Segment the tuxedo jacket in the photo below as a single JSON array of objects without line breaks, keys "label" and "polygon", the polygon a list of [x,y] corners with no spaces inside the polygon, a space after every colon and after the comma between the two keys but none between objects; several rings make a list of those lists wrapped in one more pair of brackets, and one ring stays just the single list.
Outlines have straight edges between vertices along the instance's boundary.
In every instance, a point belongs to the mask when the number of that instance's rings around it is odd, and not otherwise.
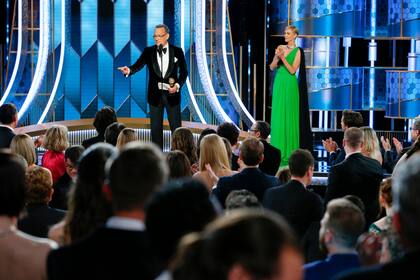
[{"label": "tuxedo jacket", "polygon": [[263,162],[260,163],[259,167],[264,173],[275,176],[280,166],[281,158],[281,151],[264,140],[261,140],[264,146],[264,158]]},{"label": "tuxedo jacket", "polygon": [[9,128],[0,126],[0,148],[9,148],[12,140],[15,135],[15,133],[10,129]]},{"label": "tuxedo jacket", "polygon": [[298,235],[301,240],[305,233],[313,222],[317,222],[321,220],[323,215],[323,206],[321,198],[317,194],[306,189],[303,184],[296,180],[292,180],[280,186],[268,189],[265,193],[263,201],[263,206],[283,216],[295,231]]},{"label": "tuxedo jacket", "polygon": [[101,227],[88,238],[79,242],[51,251],[47,259],[47,267],[48,279],[52,280],[57,279],[119,279],[131,279],[154,280],[161,272],[145,231],[124,230]]},{"label": "tuxedo jacket", "polygon": [[213,193],[217,198],[222,206],[225,207],[225,201],[230,192],[234,190],[238,190],[245,189],[253,193],[258,199],[261,203],[265,191],[269,188],[280,184],[277,178],[273,176],[267,175],[257,168],[245,168],[239,173],[235,174],[231,176],[221,177],[218,182],[217,187],[213,189]]},{"label": "tuxedo jacket", "polygon": [[[147,99],[149,103],[154,106],[159,106],[162,97],[162,93],[157,84],[162,81],[162,75],[157,56],[158,50],[156,45],[153,46],[146,47],[140,57],[133,65],[129,66],[130,70],[130,75],[132,75],[139,71],[146,65],[149,71],[148,92]],[[188,75],[187,65],[184,54],[181,48],[168,44],[169,60],[168,68],[163,80],[164,83],[168,83],[170,78],[175,79],[175,82],[179,84],[181,88],[185,82]],[[180,104],[181,99],[180,90],[173,94],[167,95],[169,105],[174,106]],[[167,94],[167,91],[163,91],[163,94]]]},{"label": "tuxedo jacket", "polygon": [[327,204],[330,200],[348,195],[357,195],[363,202],[366,210],[365,214],[367,227],[376,220],[379,210],[379,186],[383,178],[383,171],[381,166],[378,161],[364,156],[360,153],[349,155],[343,162],[331,167],[328,178],[328,182],[325,197],[325,203]]}]

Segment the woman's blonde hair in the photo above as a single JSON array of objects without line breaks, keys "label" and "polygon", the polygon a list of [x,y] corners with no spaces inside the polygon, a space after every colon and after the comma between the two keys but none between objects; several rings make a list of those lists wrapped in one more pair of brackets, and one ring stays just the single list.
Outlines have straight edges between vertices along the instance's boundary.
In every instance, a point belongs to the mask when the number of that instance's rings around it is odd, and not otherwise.
[{"label": "woman's blonde hair", "polygon": [[26,134],[18,134],[13,137],[13,138],[10,145],[11,152],[17,155],[21,155],[26,161],[28,165],[29,166],[30,166],[36,163],[36,155],[34,143],[30,136]]},{"label": "woman's blonde hair", "polygon": [[116,147],[119,149],[123,148],[127,143],[132,142],[138,140],[135,130],[131,128],[124,128],[119,134],[117,140]]},{"label": "woman's blonde hair", "polygon": [[380,150],[379,141],[375,131],[371,128],[366,126],[360,128],[363,132],[363,142],[362,153],[366,156],[368,157],[376,160],[382,164],[382,156]]},{"label": "woman's blonde hair", "polygon": [[297,27],[293,25],[289,25],[284,29],[289,29],[293,31],[291,32],[293,32],[297,35],[299,35],[299,31]]},{"label": "woman's blonde hair", "polygon": [[215,134],[205,135],[200,144],[200,148],[199,171],[206,171],[205,164],[210,164],[213,170],[217,174],[221,170],[230,170],[229,166],[230,166],[226,149],[223,141],[219,135]]},{"label": "woman's blonde hair", "polygon": [[45,149],[50,150],[56,152],[62,152],[69,146],[67,134],[68,132],[67,127],[60,125],[53,125],[53,126],[47,129],[44,139],[43,145]]}]

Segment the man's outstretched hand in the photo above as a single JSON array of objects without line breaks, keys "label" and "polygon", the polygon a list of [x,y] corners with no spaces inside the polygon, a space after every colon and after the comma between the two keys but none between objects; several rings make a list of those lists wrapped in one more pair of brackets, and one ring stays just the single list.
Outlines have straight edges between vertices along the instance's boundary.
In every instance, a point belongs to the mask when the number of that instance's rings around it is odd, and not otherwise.
[{"label": "man's outstretched hand", "polygon": [[118,69],[122,74],[127,75],[129,74],[130,70],[127,66],[122,66],[124,67],[118,67]]}]

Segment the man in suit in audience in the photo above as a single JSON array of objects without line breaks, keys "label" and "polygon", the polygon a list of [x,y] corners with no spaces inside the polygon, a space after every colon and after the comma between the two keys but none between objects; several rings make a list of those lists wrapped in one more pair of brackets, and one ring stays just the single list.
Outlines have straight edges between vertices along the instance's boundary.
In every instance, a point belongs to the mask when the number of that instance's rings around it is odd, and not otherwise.
[{"label": "man in suit in audience", "polygon": [[250,130],[251,135],[256,137],[263,143],[264,147],[264,160],[260,163],[259,168],[265,173],[269,175],[276,175],[280,165],[281,159],[281,151],[267,142],[267,139],[271,132],[270,126],[267,122],[261,121],[256,121],[252,126]]},{"label": "man in suit in audience", "polygon": [[385,264],[364,268],[337,279],[345,280],[360,279],[418,279],[420,259],[420,199],[420,190],[419,186],[420,178],[420,155],[418,154],[413,156],[405,162],[398,166],[394,176],[392,189],[393,195],[393,216],[392,214],[393,225],[399,236],[405,251],[405,255],[400,259]]},{"label": "man in suit in audience", "polygon": [[111,124],[115,122],[117,122],[117,117],[115,111],[112,107],[106,106],[104,106],[101,110],[96,113],[95,118],[93,124],[98,134],[98,135],[88,139],[86,139],[82,142],[82,146],[86,149],[94,144],[102,142],[105,142],[105,136],[104,138],[106,128]]},{"label": "man in suit in audience", "polygon": [[238,139],[240,132],[238,128],[237,128],[235,124],[227,122],[220,124],[217,129],[217,134],[221,137],[226,138],[229,142],[231,146],[232,152],[231,165],[231,169],[235,171],[239,170],[238,158],[239,160],[239,144]]},{"label": "man in suit in audience", "polygon": [[306,189],[311,184],[314,167],[314,159],[311,153],[306,150],[298,149],[292,153],[288,161],[291,176],[291,180],[287,183],[278,187],[268,189],[264,195],[263,206],[282,215],[289,223],[298,235],[298,239],[302,239],[312,222],[319,222],[323,214],[323,207],[321,198],[315,193]]},{"label": "man in suit in audience", "polygon": [[332,167],[329,173],[326,193],[325,198],[325,204],[335,198],[343,197],[346,195],[354,195],[360,197],[366,208],[365,214],[366,222],[366,226],[368,226],[377,219],[379,211],[379,204],[378,199],[379,185],[383,178],[383,171],[381,166],[378,161],[364,156],[361,152],[363,144],[363,130],[354,127],[346,130],[344,136],[343,144],[345,149],[346,157],[344,161]]},{"label": "man in suit in audience", "polygon": [[[334,142],[331,137],[329,139],[323,140],[323,144],[324,148],[329,154],[328,159],[328,163],[330,167],[341,162],[345,159],[346,154],[344,149],[340,149],[335,141]],[[349,110],[344,110],[342,114],[341,123],[342,130],[345,132],[348,128],[355,127],[359,127],[363,126],[363,118],[361,113]]]},{"label": "man in suit in audience", "polygon": [[133,142],[126,145],[121,152],[108,160],[106,169],[109,185],[104,185],[104,192],[111,200],[114,210],[114,216],[108,219],[105,225],[86,239],[51,252],[47,263],[49,279],[150,279],[155,279],[161,270],[147,235],[144,222],[145,216],[144,205],[154,191],[158,190],[168,177],[168,169],[162,153],[156,145],[148,143]]},{"label": "man in suit in audience", "polygon": [[319,233],[320,247],[328,253],[328,257],[324,260],[316,261],[309,263],[304,266],[304,270],[305,280],[330,279],[339,273],[343,271],[355,268],[360,267],[360,263],[358,255],[355,248],[358,238],[364,231],[365,225],[364,213],[353,203],[347,199],[343,198],[338,198],[329,202],[325,213],[321,223],[321,227]]},{"label": "man in suit in audience", "polygon": [[227,197],[231,191],[236,190],[245,189],[252,192],[261,202],[266,189],[280,184],[277,178],[263,173],[258,167],[264,158],[264,146],[257,138],[251,137],[245,140],[240,147],[239,161],[243,162],[243,167],[241,172],[231,176],[221,177],[217,183],[217,187],[213,190],[213,194],[217,197],[222,206],[225,207],[225,202]]},{"label": "man in suit in audience", "polygon": [[14,104],[8,103],[7,103],[0,106],[0,148],[9,148],[12,140],[15,135],[14,130],[17,126],[18,122],[18,113],[16,108]]}]

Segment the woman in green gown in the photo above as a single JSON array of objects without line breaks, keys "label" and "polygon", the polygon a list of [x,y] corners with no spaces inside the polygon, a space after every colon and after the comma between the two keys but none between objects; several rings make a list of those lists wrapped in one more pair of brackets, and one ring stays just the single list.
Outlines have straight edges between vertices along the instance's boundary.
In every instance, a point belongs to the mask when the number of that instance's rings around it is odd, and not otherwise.
[{"label": "woman in green gown", "polygon": [[[282,155],[281,166],[288,166],[288,160],[291,153],[300,147],[312,150],[311,149],[312,140],[310,135],[309,116],[306,80],[303,50],[297,47],[295,41],[298,34],[297,28],[293,26],[287,26],[284,34],[286,45],[281,45],[276,48],[275,55],[270,66],[271,71],[277,70],[274,80],[272,99],[271,130],[271,144],[280,150]],[[302,81],[302,86],[295,74],[299,69],[299,76]]]}]

